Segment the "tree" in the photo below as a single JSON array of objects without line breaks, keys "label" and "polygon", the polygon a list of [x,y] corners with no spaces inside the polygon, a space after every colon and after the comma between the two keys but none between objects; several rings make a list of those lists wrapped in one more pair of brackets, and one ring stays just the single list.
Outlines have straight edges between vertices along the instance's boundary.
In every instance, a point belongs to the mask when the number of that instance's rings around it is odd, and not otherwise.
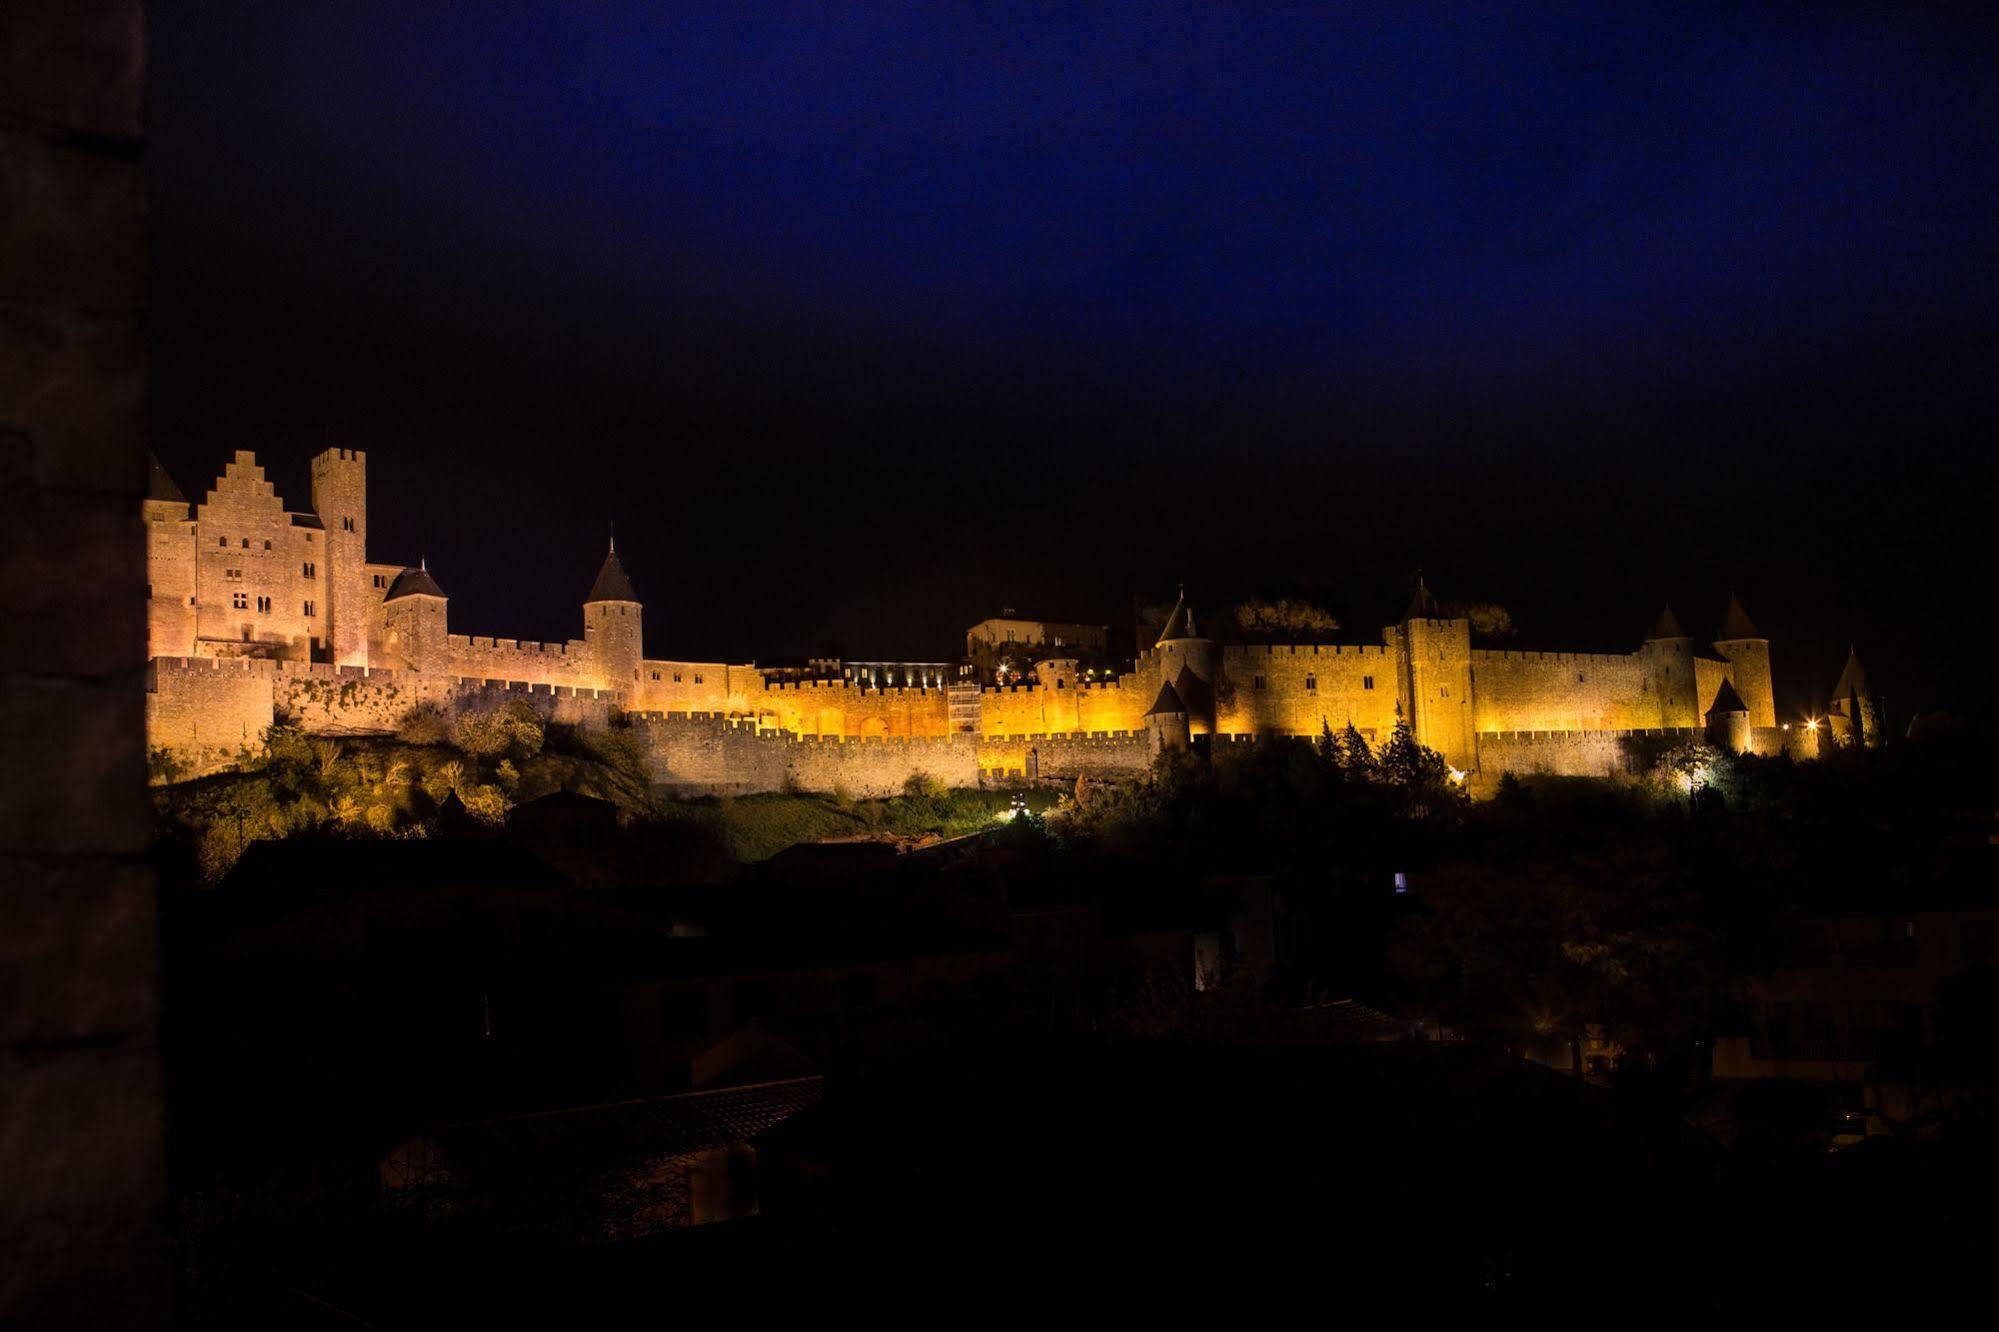
[{"label": "tree", "polygon": [[1487,638],[1509,638],[1515,635],[1516,630],[1509,612],[1505,607],[1491,602],[1458,602],[1446,604],[1447,612],[1454,617],[1468,619],[1472,634]]},{"label": "tree", "polygon": [[1259,598],[1254,598],[1235,607],[1234,616],[1238,628],[1245,637],[1254,639],[1308,641],[1331,634],[1339,629],[1339,621],[1324,609],[1302,599],[1282,598],[1273,603]]}]

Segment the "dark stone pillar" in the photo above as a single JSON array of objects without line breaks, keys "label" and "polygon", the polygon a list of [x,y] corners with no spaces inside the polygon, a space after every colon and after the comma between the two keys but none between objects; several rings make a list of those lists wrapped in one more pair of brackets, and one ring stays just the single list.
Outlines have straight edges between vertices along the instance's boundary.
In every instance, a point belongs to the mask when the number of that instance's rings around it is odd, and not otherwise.
[{"label": "dark stone pillar", "polygon": [[166,1319],[155,879],[147,859],[150,830],[143,752],[144,546],[138,516],[145,475],[144,198],[142,171],[143,0],[10,0],[0,8],[0,489],[9,513],[0,549],[0,1072],[0,1325],[11,1328],[159,1326]]}]

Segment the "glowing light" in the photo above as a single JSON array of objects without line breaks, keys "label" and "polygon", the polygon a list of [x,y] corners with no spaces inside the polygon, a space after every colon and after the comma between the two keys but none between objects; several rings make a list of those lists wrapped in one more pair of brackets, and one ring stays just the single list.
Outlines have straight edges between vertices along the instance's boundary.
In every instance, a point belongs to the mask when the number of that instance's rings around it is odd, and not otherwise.
[{"label": "glowing light", "polygon": [[1462,785],[1467,778],[1468,774],[1465,770],[1461,770],[1451,767],[1448,770],[1450,780],[1455,784]]},{"label": "glowing light", "polygon": [[1807,732],[1816,732],[1819,728],[1820,723],[1818,719],[1808,719],[1805,724]]}]

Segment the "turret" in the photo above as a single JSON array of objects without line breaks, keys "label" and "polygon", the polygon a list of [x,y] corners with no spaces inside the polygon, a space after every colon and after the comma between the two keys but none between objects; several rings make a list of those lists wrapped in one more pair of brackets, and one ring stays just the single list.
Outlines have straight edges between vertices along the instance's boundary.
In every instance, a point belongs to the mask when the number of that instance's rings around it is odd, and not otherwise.
[{"label": "turret", "polygon": [[1747,707],[1751,726],[1765,728],[1776,726],[1769,643],[1746,614],[1738,598],[1732,591],[1713,647],[1732,666],[1731,674],[1738,694]]},{"label": "turret", "polygon": [[1851,745],[1879,746],[1883,739],[1880,711],[1866,674],[1854,648],[1850,647],[1848,657],[1829,704],[1827,721],[1839,743]]},{"label": "turret", "polygon": [[1658,726],[1666,728],[1698,728],[1702,721],[1696,678],[1692,637],[1686,633],[1671,608],[1667,606],[1655,622],[1640,651],[1646,670],[1646,688],[1656,701]]},{"label": "turret", "polygon": [[630,692],[638,688],[643,654],[642,606],[617,556],[613,539],[584,604],[585,647],[597,667],[599,688]]},{"label": "turret", "polygon": [[1154,702],[1144,715],[1150,739],[1152,752],[1156,754],[1165,750],[1186,748],[1190,741],[1190,715],[1186,705],[1170,682],[1162,684]]},{"label": "turret", "polygon": [[1193,734],[1210,734],[1214,727],[1214,683],[1216,675],[1217,657],[1214,641],[1199,634],[1192,609],[1187,603],[1183,584],[1177,601],[1149,656],[1152,678],[1172,687],[1187,715],[1187,724]]},{"label": "turret", "polygon": [[1419,743],[1440,753],[1453,768],[1469,772],[1476,764],[1469,619],[1453,615],[1435,598],[1419,573],[1414,594],[1401,622],[1383,634],[1397,652],[1397,702],[1401,715],[1409,719],[1412,734]]},{"label": "turret", "polygon": [[1707,736],[1711,744],[1731,754],[1743,754],[1751,748],[1752,734],[1750,709],[1730,682],[1724,678],[1705,716]]},{"label": "turret", "polygon": [[311,497],[313,508],[324,529],[323,579],[325,637],[334,664],[366,666],[370,599],[369,577],[366,565],[367,506],[365,453],[361,450],[339,448],[322,451],[311,462]]},{"label": "turret", "polygon": [[425,561],[415,568],[405,568],[386,591],[383,604],[384,628],[383,647],[392,659],[388,665],[414,671],[442,673],[448,669],[447,596],[429,572]]}]

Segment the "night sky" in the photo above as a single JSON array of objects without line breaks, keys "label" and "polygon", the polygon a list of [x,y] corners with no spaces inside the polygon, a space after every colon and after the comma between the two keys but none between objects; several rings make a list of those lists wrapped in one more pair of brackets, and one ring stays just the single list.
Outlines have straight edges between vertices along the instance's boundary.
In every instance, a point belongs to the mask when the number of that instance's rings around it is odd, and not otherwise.
[{"label": "night sky", "polygon": [[1732,583],[1771,637],[1784,699],[1823,698],[1852,639],[1895,709],[1980,703],[1990,682],[1994,422],[1999,422],[1999,49],[1980,5],[1915,16],[1786,6],[1525,17],[1513,7],[1154,7],[1141,19],[1090,6],[814,7],[233,3],[161,3],[151,7],[156,448],[194,498],[234,448],[256,449],[293,508],[307,506],[307,457],[335,443],[371,451],[373,556],[431,563],[460,632],[568,638],[613,520],[659,657],[952,656],[968,623],[1003,606],[1118,624],[1184,577],[1197,601],[1307,591],[1373,641],[1420,563],[1438,592],[1508,605],[1526,646],[1629,650],[1668,599],[1697,634],[1712,631]]}]

